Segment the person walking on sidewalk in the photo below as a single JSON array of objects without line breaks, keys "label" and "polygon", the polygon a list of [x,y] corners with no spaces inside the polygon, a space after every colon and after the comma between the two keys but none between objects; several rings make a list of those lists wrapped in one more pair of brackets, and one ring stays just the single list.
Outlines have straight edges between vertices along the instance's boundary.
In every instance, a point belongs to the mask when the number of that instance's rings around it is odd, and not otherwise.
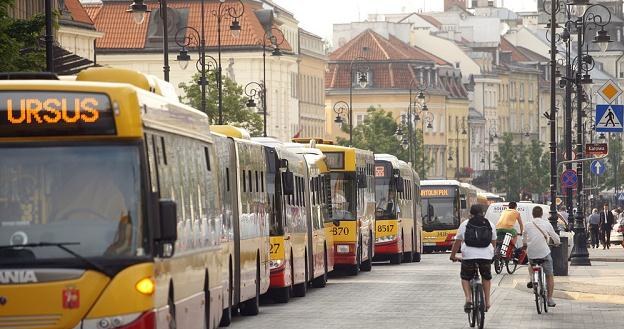
[{"label": "person walking on sidewalk", "polygon": [[609,249],[610,245],[610,239],[611,231],[615,221],[613,213],[609,209],[609,205],[605,202],[603,210],[600,214],[600,224],[601,240],[603,244],[603,249]]},{"label": "person walking on sidewalk", "polygon": [[469,313],[472,307],[472,300],[470,282],[477,267],[482,278],[487,313],[491,305],[490,298],[491,278],[492,280],[491,265],[496,244],[496,229],[483,215],[483,208],[479,205],[473,205],[470,209],[471,218],[461,223],[458,229],[452,248],[450,256],[450,260],[454,262],[459,260],[456,255],[460,248],[462,253],[460,274],[462,287],[465,297],[464,312]]},{"label": "person walking on sidewalk", "polygon": [[[530,266],[528,266],[529,273],[531,278],[533,274],[532,264],[537,260],[543,261],[542,265],[545,276],[546,274],[547,286],[548,306],[552,307],[556,306],[553,296],[554,286],[554,277],[553,262],[550,248],[548,244],[549,238],[557,245],[561,244],[559,236],[554,230],[550,222],[543,218],[543,210],[539,205],[532,209],[533,220],[525,226],[525,231],[523,237],[523,241],[527,248],[527,253],[529,260]],[[526,286],[531,289],[533,286],[530,280]]]},{"label": "person walking on sidewalk", "polygon": [[597,208],[594,208],[591,215],[590,215],[588,220],[590,236],[591,236],[591,247],[594,248],[598,248],[599,246],[599,232],[600,216]]}]

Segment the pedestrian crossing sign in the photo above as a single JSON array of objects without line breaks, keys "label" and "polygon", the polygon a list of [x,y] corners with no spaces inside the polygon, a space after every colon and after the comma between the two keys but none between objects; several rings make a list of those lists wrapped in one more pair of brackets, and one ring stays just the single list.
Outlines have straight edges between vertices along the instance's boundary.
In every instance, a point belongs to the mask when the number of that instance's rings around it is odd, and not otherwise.
[{"label": "pedestrian crossing sign", "polygon": [[624,105],[596,105],[596,123],[595,127],[596,132],[624,132],[624,127],[623,125],[624,121]]}]

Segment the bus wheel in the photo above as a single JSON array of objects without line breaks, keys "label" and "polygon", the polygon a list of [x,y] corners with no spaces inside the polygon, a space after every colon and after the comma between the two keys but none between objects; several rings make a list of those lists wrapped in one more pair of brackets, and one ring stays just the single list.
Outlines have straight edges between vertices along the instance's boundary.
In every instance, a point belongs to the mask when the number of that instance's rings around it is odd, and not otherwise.
[{"label": "bus wheel", "polygon": [[321,288],[325,287],[327,282],[328,276],[327,252],[326,248],[324,248],[324,249],[324,272],[321,276],[314,279],[312,285],[316,288]]},{"label": "bus wheel", "polygon": [[397,265],[401,263],[401,261],[402,253],[396,253],[398,254],[394,254],[390,255],[390,263],[394,265]]},{"label": "bus wheel", "polygon": [[259,313],[260,289],[260,273],[259,258],[257,261],[256,285],[256,292],[255,297],[242,303],[240,307],[240,314],[247,316],[253,316]]},{"label": "bus wheel", "polygon": [[[289,261],[290,266],[291,280],[291,284],[290,284],[285,287],[280,288],[276,288],[271,292],[271,296],[275,302],[280,303],[286,303],[290,300],[291,294],[293,275],[294,273],[292,269],[292,253],[291,251],[290,263]],[[284,273],[288,273],[286,269],[284,269]]]},{"label": "bus wheel", "polygon": [[361,239],[360,237],[360,242],[358,245],[356,253],[356,264],[350,266],[347,271],[347,274],[353,276],[357,275],[360,271],[361,261],[361,248],[362,250],[361,243]]},{"label": "bus wheel", "polygon": [[[409,251],[405,251],[405,249],[403,246],[403,257],[402,261],[405,263],[411,263],[413,260],[413,256],[414,242],[413,235],[412,233],[411,246],[412,246],[410,250]],[[403,238],[403,245],[405,240]]]},{"label": "bus wheel", "polygon": [[421,260],[421,253],[419,252],[415,252],[413,256],[413,262],[420,262]]},{"label": "bus wheel", "polygon": [[295,297],[306,297],[308,279],[308,275],[307,256],[307,250],[305,253],[305,270],[304,281],[301,283],[294,285],[293,289],[293,293]]},{"label": "bus wheel", "polygon": [[211,304],[210,290],[209,285],[209,280],[208,273],[206,270],[204,285],[204,312],[205,324],[205,328],[208,329],[212,327],[211,323],[212,321],[210,312]]},{"label": "bus wheel", "polygon": [[362,262],[361,269],[363,271],[367,272],[371,271],[372,267],[373,249],[372,233],[368,236],[372,238],[370,240],[369,238],[368,253],[368,257],[366,261]]},{"label": "bus wheel", "polygon": [[233,293],[232,272],[232,266],[230,261],[229,269],[228,284],[229,289],[228,290],[227,303],[223,309],[222,315],[219,326],[222,327],[226,327],[231,324],[232,316],[232,297]]},{"label": "bus wheel", "polygon": [[169,319],[168,324],[168,328],[171,329],[175,329],[177,328],[176,321],[176,313],[174,299],[173,294],[173,290],[171,287],[168,299]]}]

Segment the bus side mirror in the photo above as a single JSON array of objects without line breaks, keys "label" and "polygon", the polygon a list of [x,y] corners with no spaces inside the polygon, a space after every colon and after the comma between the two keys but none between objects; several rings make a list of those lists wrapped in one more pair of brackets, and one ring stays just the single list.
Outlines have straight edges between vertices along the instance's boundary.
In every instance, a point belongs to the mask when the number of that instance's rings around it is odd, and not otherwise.
[{"label": "bus side mirror", "polygon": [[160,231],[156,241],[162,246],[161,257],[165,258],[173,256],[174,245],[177,240],[177,206],[175,201],[165,199],[161,199],[158,201],[159,221],[159,225]]},{"label": "bus side mirror", "polygon": [[461,198],[460,201],[460,208],[462,209],[466,209],[467,207],[467,200],[465,198]]},{"label": "bus side mirror", "polygon": [[405,181],[400,177],[396,177],[396,188],[397,192],[401,193],[404,192],[405,186]]},{"label": "bus side mirror", "polygon": [[332,222],[334,226],[339,227],[340,225],[340,221],[336,219],[335,218]]},{"label": "bus side mirror", "polygon": [[284,195],[294,195],[294,176],[292,172],[291,171],[287,171],[282,173],[282,186]]},{"label": "bus side mirror", "polygon": [[361,188],[367,188],[367,181],[366,176],[364,173],[360,173],[357,175],[357,179],[358,187]]}]

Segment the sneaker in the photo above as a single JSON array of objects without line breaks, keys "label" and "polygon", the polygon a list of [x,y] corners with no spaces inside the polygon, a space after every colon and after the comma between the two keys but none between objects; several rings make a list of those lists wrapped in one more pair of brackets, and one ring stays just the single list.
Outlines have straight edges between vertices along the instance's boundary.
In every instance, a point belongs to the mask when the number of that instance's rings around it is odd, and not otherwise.
[{"label": "sneaker", "polygon": [[528,282],[526,285],[528,289],[532,289],[533,287],[533,282]]},{"label": "sneaker", "polygon": [[555,301],[553,299],[549,299],[547,303],[549,307],[555,307],[556,305]]}]

